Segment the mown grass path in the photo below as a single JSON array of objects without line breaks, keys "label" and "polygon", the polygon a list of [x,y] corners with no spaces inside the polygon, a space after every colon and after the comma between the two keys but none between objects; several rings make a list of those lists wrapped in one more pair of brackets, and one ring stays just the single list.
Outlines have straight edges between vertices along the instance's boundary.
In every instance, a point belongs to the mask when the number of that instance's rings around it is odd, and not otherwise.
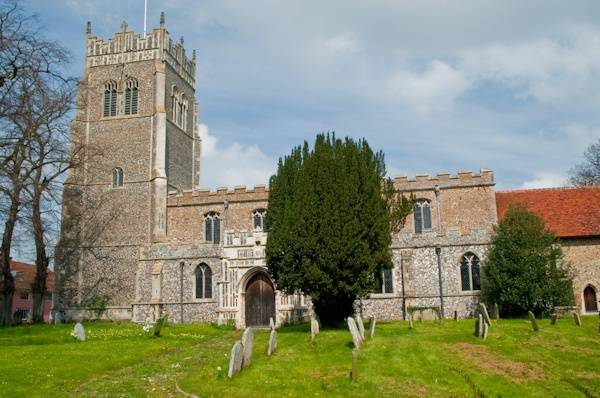
[{"label": "mown grass path", "polygon": [[230,379],[226,376],[231,348],[243,332],[208,324],[190,325],[168,325],[158,338],[147,337],[141,325],[122,323],[85,323],[87,341],[78,341],[69,335],[74,325],[35,325],[0,329],[0,397],[185,397],[176,388],[199,397],[521,397],[600,397],[600,337],[597,317],[582,317],[583,326],[576,326],[571,318],[563,318],[553,327],[548,320],[539,320],[540,332],[534,332],[528,320],[494,320],[486,341],[473,337],[474,321],[415,322],[412,330],[406,322],[378,322],[374,339],[368,339],[358,355],[358,382],[352,382],[350,376],[353,344],[348,330],[324,330],[312,341],[308,324],[279,328],[277,350],[273,356],[266,355],[269,330],[256,330],[252,365]]}]

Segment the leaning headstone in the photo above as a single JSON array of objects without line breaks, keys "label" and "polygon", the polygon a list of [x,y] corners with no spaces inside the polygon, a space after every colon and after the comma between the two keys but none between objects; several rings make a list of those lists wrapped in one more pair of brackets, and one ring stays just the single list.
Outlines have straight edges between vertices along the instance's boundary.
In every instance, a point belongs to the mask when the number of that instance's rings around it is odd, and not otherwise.
[{"label": "leaning headstone", "polygon": [[275,330],[275,323],[273,318],[271,316],[270,319],[270,326],[271,330]]},{"label": "leaning headstone", "polygon": [[551,325],[556,325],[558,320],[558,315],[557,313],[553,313],[551,319]]},{"label": "leaning headstone", "polygon": [[313,318],[311,321],[311,340],[314,340],[315,336],[319,333],[319,325],[317,320]]},{"label": "leaning headstone", "polygon": [[362,342],[359,331],[353,318],[348,316],[347,320],[348,326],[353,339],[353,342],[356,349],[360,349]]},{"label": "leaning headstone", "polygon": [[487,323],[483,322],[483,327],[482,336],[481,336],[483,340],[486,340],[488,335],[488,331],[489,325]]},{"label": "leaning headstone", "polygon": [[412,314],[409,314],[408,316],[409,324],[409,328],[412,329],[413,329],[413,325]]},{"label": "leaning headstone", "polygon": [[237,341],[232,348],[228,373],[228,378],[232,378],[234,374],[240,372],[242,368],[242,356],[243,346],[241,341]]},{"label": "leaning headstone", "polygon": [[530,311],[528,311],[528,315],[532,325],[533,330],[537,332],[538,330],[539,332],[539,326],[536,319],[535,315]]},{"label": "leaning headstone", "polygon": [[153,335],[155,336],[159,336],[161,332],[163,326],[165,326],[168,322],[168,314],[165,314],[163,317],[159,318],[153,327]]},{"label": "leaning headstone", "polygon": [[479,310],[483,317],[483,319],[488,326],[492,325],[491,324],[490,319],[487,309],[487,308],[484,303],[479,303]]},{"label": "leaning headstone", "polygon": [[254,336],[252,329],[249,326],[243,333],[241,342],[243,347],[242,364],[242,368],[248,367],[251,363],[253,346]]},{"label": "leaning headstone", "polygon": [[491,318],[494,319],[499,319],[499,308],[497,303],[494,303],[492,306],[491,314]]},{"label": "leaning headstone", "polygon": [[581,326],[581,322],[580,317],[578,313],[574,311],[573,314],[574,319],[575,323],[577,326]]},{"label": "leaning headstone", "polygon": [[362,340],[364,341],[365,337],[365,333],[364,324],[361,316],[359,314],[356,318],[356,323],[358,327],[359,332]]},{"label": "leaning headstone", "polygon": [[268,344],[267,355],[272,355],[276,348],[277,344],[277,332],[274,330],[272,330],[270,334],[270,336]]},{"label": "leaning headstone", "polygon": [[376,324],[376,320],[375,316],[372,316],[370,319],[370,338],[373,338],[374,336],[375,328]]},{"label": "leaning headstone", "polygon": [[81,341],[85,341],[86,339],[85,330],[82,324],[78,322],[75,326],[74,328],[75,334],[77,339]]}]

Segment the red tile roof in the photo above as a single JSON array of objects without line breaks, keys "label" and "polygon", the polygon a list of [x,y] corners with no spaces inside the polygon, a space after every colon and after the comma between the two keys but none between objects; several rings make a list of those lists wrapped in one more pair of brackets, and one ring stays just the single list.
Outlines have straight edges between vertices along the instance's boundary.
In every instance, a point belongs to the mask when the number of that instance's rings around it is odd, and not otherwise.
[{"label": "red tile roof", "polygon": [[558,237],[575,237],[600,236],[600,187],[574,187],[570,188],[558,188],[527,190],[504,191],[496,192],[496,200],[498,220],[502,219],[509,206],[514,203],[520,203],[543,218],[550,229],[555,232]]},{"label": "red tile roof", "polygon": [[[11,259],[10,264],[10,269],[13,275],[15,283],[15,290],[22,290],[31,291],[31,286],[33,281],[35,277],[36,269],[35,265],[13,261]],[[46,287],[47,291],[51,292],[53,285],[53,272],[48,268],[46,278]]]}]

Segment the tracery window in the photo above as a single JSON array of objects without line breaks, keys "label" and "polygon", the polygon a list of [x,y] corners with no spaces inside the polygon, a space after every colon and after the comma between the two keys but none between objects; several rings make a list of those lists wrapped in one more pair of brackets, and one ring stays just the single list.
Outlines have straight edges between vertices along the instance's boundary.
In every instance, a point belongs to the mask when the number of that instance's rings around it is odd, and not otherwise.
[{"label": "tracery window", "polygon": [[138,81],[133,78],[129,78],[125,83],[125,104],[124,111],[125,115],[132,115],[138,113]]},{"label": "tracery window", "polygon": [[187,119],[188,101],[185,94],[179,92],[177,86],[173,86],[171,95],[172,99],[172,119],[173,123],[185,130],[187,125]]},{"label": "tracery window", "polygon": [[256,231],[261,231],[266,232],[265,218],[266,214],[266,209],[262,208],[261,209],[257,209],[252,212],[253,222],[253,229]]},{"label": "tracery window", "polygon": [[112,116],[116,116],[117,112],[117,84],[114,80],[110,80],[104,83],[104,103],[103,116],[106,117]]},{"label": "tracery window", "polygon": [[432,227],[430,201],[426,199],[419,199],[415,205],[414,212],[414,216],[415,234],[422,234],[424,230],[431,229]]},{"label": "tracery window", "polygon": [[466,252],[462,257],[460,265],[461,285],[461,291],[476,291],[481,290],[481,283],[480,270],[479,259],[475,254],[471,252]]},{"label": "tracery window", "polygon": [[112,170],[112,187],[115,188],[122,187],[123,185],[123,169],[119,167],[116,168]]},{"label": "tracery window", "polygon": [[381,293],[386,294],[394,293],[393,292],[393,270],[391,269],[384,269],[383,272],[383,279],[382,284]]},{"label": "tracery window", "polygon": [[205,240],[214,244],[220,244],[220,217],[219,213],[215,212],[210,212],[204,215],[205,220]]},{"label": "tracery window", "polygon": [[212,298],[212,271],[209,266],[203,263],[198,266],[195,271],[196,289],[196,299],[205,299]]}]

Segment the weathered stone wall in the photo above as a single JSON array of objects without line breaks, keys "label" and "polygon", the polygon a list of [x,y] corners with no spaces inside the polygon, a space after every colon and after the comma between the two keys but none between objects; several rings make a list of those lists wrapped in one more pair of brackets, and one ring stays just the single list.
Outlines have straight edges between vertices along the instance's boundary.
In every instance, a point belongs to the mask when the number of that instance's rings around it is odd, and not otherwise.
[{"label": "weathered stone wall", "polygon": [[[583,303],[583,291],[587,286],[591,286],[596,292],[596,300],[600,299],[600,238],[571,238],[561,240],[561,244],[566,261],[571,263],[574,278],[573,285],[575,299],[575,303],[581,312],[585,314],[585,309]],[[596,308],[600,308],[599,304]]]}]

